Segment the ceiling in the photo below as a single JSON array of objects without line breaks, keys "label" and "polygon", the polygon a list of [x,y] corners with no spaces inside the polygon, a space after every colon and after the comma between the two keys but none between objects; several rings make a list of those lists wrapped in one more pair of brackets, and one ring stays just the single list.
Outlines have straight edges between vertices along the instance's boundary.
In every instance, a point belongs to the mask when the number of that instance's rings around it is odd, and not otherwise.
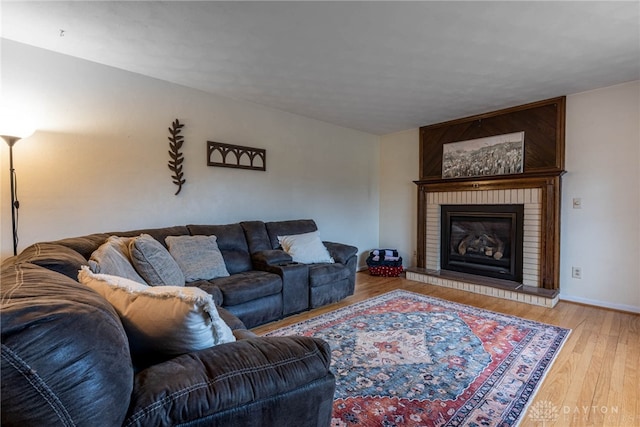
[{"label": "ceiling", "polygon": [[248,2],[68,1],[1,1],[1,37],[220,95],[246,101],[375,134],[385,134],[511,106],[640,79],[640,1],[575,2],[482,1],[344,2]]}]

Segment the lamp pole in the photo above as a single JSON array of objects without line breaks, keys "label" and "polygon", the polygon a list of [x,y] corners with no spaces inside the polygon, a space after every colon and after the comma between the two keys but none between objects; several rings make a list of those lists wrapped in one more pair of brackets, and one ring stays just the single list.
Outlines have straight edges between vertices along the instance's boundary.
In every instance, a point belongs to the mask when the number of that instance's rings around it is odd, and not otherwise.
[{"label": "lamp pole", "polygon": [[17,255],[17,247],[18,241],[16,219],[16,213],[19,208],[19,201],[16,200],[15,187],[15,170],[13,164],[13,156],[12,152],[13,146],[21,138],[12,136],[8,136],[2,135],[1,137],[6,141],[9,147],[10,176],[11,198],[12,220],[13,249],[14,256]]}]

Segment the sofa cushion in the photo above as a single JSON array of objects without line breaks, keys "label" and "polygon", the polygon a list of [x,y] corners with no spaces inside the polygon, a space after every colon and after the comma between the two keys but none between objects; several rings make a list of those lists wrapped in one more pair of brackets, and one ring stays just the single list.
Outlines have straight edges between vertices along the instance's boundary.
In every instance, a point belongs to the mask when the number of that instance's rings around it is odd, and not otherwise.
[{"label": "sofa cushion", "polygon": [[185,282],[185,277],[180,267],[175,260],[163,245],[148,234],[143,234],[131,240],[129,248],[133,266],[147,284],[154,286],[156,285],[173,286],[184,286]]},{"label": "sofa cushion", "polygon": [[222,305],[223,301],[223,297],[222,293],[218,287],[214,284],[207,280],[197,280],[199,281],[189,282],[184,285],[187,286],[193,286],[199,288],[203,290],[212,296],[216,306]]},{"label": "sofa cushion", "polygon": [[267,296],[280,293],[282,289],[282,282],[279,275],[260,271],[249,271],[236,274],[227,278],[221,278],[210,281],[220,289],[223,295],[223,306],[231,306],[243,303]]},{"label": "sofa cushion", "polygon": [[235,274],[241,272],[252,270],[253,268],[247,243],[244,232],[240,224],[236,224],[220,225],[188,225],[189,232],[193,235],[213,235],[217,236],[217,244],[224,258],[227,269],[230,274]]},{"label": "sofa cushion", "polygon": [[240,223],[240,224],[244,231],[249,250],[252,254],[256,252],[268,250],[272,249],[266,227],[264,221],[245,221]]},{"label": "sofa cushion", "polygon": [[79,281],[97,292],[110,302],[120,317],[128,336],[132,353],[139,357],[149,354],[154,356],[158,354],[176,355],[206,348],[222,343],[236,341],[230,329],[219,316],[212,298],[209,294],[195,287],[147,286],[121,277],[92,273],[85,265],[79,273]]},{"label": "sofa cushion", "polygon": [[316,263],[333,263],[334,261],[321,240],[318,231],[308,233],[284,236],[278,236],[278,240],[284,251],[291,256],[294,262],[309,264]]},{"label": "sofa cushion", "polygon": [[174,257],[183,273],[186,282],[192,282],[198,280],[208,280],[220,277],[229,276],[224,260],[217,244],[217,238],[215,235],[207,236],[202,235],[194,236],[188,236],[168,236],[166,239],[170,254]]},{"label": "sofa cushion", "polygon": [[337,302],[353,294],[353,287],[351,284],[349,279],[344,279],[322,286],[315,286],[310,288],[310,308],[315,308],[320,307]]},{"label": "sofa cushion", "polygon": [[126,231],[111,232],[107,234],[128,237],[136,237],[142,234],[148,234],[156,240],[165,246],[166,246],[165,238],[169,236],[175,236],[188,235],[190,234],[186,226],[169,226],[171,227],[151,228]]},{"label": "sofa cushion", "polygon": [[274,294],[253,300],[244,303],[226,307],[230,313],[239,318],[247,328],[253,328],[282,318],[283,312],[283,300],[281,294]]},{"label": "sofa cushion", "polygon": [[133,238],[125,237],[111,236],[97,249],[92,253],[89,261],[89,265],[94,273],[105,274],[122,277],[135,281],[142,284],[147,284],[144,280],[136,271],[131,263],[129,244]]},{"label": "sofa cushion", "polygon": [[97,233],[78,237],[66,238],[48,243],[58,244],[69,248],[77,252],[88,261],[92,253],[108,239],[110,235],[106,233]]},{"label": "sofa cushion", "polygon": [[271,250],[267,250],[256,252],[252,254],[252,260],[254,264],[263,266],[266,265],[280,265],[289,264],[293,262],[292,256],[282,250],[278,249]]},{"label": "sofa cushion", "polygon": [[351,273],[350,269],[341,264],[315,264],[309,266],[309,283],[311,287],[323,286],[330,283],[337,282],[343,279],[349,278]]}]

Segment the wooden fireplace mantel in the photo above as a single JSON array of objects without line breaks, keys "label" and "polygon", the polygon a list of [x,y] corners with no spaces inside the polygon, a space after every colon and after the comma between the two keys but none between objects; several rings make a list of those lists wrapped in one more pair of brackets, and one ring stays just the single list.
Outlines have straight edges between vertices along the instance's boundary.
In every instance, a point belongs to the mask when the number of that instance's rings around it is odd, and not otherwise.
[{"label": "wooden fireplace mantel", "polygon": [[540,281],[540,287],[547,289],[559,289],[560,249],[560,214],[561,178],[565,171],[556,171],[549,173],[541,173],[522,175],[508,175],[483,179],[450,179],[419,181],[413,181],[418,187],[418,224],[417,265],[420,269],[426,267],[426,210],[428,193],[441,192],[478,191],[533,188],[541,190],[541,198]]}]

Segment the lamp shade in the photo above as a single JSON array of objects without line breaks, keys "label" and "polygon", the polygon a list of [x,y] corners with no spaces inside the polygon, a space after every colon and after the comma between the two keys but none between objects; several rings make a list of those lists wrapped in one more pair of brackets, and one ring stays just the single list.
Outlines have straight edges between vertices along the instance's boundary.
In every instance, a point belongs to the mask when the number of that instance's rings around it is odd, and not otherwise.
[{"label": "lamp shade", "polygon": [[26,138],[33,134],[35,130],[33,126],[29,124],[26,120],[19,117],[11,117],[11,115],[0,112],[0,135],[6,140],[5,136],[9,137],[13,137],[14,140]]},{"label": "lamp shade", "polygon": [[25,130],[27,131],[13,132],[0,131],[0,138],[4,139],[6,143],[12,145],[19,140],[30,136],[35,132],[32,130]]}]

